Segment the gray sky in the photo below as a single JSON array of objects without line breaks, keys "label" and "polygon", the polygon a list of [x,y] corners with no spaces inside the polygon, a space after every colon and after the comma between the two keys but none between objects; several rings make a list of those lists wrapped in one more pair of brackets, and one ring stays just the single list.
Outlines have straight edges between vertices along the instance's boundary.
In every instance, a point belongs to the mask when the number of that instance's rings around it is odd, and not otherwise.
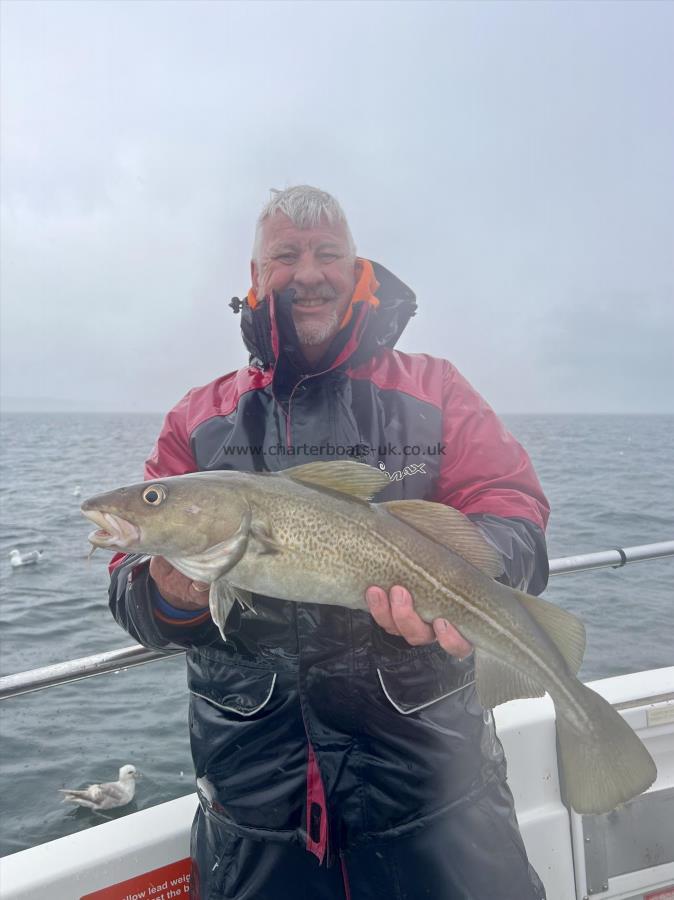
[{"label": "gray sky", "polygon": [[2,220],[1,224],[2,396],[49,398],[64,409],[167,410],[186,390],[247,362],[228,300],[247,291],[254,221],[271,188],[309,182],[334,193],[346,209],[360,253],[384,264],[416,290],[420,308],[398,347],[450,358],[499,412],[674,412],[674,3],[415,3],[49,2],[5,2],[2,7]]}]

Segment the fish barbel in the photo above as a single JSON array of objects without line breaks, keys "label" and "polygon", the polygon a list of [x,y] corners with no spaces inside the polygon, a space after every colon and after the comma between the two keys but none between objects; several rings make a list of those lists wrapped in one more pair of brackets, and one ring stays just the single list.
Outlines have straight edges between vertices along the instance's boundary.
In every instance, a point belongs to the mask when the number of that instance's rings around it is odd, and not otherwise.
[{"label": "fish barbel", "polygon": [[656,765],[635,732],[605,700],[577,679],[585,648],[584,626],[576,617],[554,605],[495,581],[503,568],[500,555],[464,515],[442,504],[418,500],[370,503],[371,498],[389,483],[385,472],[354,461],[315,462],[269,475],[224,471],[202,472],[147,481],[96,496],[82,503],[82,512],[100,528],[88,537],[93,546],[162,556],[189,578],[210,583],[210,612],[224,639],[227,616],[236,601],[252,608],[254,593],[291,601],[330,604],[366,610],[365,590],[373,584],[388,590],[399,583],[411,592],[416,610],[425,621],[446,617],[474,647],[476,689],[481,704],[488,709],[512,699],[550,695],[555,706],[562,766],[569,803],[579,813],[605,813],[647,789],[656,778]]}]

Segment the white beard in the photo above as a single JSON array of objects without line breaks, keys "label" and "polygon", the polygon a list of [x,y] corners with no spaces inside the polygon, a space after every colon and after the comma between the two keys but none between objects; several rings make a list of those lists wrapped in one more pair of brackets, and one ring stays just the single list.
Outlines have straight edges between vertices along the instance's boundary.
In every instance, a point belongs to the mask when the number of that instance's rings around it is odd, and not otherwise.
[{"label": "white beard", "polygon": [[331,338],[336,334],[339,328],[339,321],[336,311],[332,311],[329,317],[321,322],[304,322],[295,325],[300,344],[306,346],[313,346],[318,345]]}]

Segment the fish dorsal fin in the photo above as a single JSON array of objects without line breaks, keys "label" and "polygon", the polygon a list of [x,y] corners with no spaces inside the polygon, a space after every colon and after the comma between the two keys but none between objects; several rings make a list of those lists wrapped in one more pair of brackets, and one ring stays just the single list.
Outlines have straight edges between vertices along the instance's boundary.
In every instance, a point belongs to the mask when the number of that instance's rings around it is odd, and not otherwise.
[{"label": "fish dorsal fin", "polygon": [[392,501],[381,504],[387,511],[406,524],[414,528],[430,539],[446,547],[486,574],[495,578],[502,574],[504,570],[502,557],[494,547],[487,541],[478,527],[459,511],[443,504],[420,500],[407,500],[405,501]]},{"label": "fish dorsal fin", "polygon": [[367,502],[377,493],[390,483],[387,474],[364,463],[337,460],[339,461],[322,461],[305,464],[283,471],[280,475],[311,487],[333,491]]},{"label": "fish dorsal fin", "polygon": [[522,592],[518,592],[519,599],[524,607],[555,644],[560,652],[572,673],[577,674],[581,666],[585,650],[585,629],[583,623],[574,615],[556,605],[549,602]]}]

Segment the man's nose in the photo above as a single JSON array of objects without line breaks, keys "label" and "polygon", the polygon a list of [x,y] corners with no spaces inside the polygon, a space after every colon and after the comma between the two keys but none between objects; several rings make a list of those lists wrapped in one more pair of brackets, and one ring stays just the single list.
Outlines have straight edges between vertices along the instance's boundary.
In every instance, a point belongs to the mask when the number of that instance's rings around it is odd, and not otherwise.
[{"label": "man's nose", "polygon": [[293,276],[293,280],[304,286],[312,286],[321,283],[324,279],[323,273],[319,264],[312,254],[303,254],[300,258],[296,266]]}]

